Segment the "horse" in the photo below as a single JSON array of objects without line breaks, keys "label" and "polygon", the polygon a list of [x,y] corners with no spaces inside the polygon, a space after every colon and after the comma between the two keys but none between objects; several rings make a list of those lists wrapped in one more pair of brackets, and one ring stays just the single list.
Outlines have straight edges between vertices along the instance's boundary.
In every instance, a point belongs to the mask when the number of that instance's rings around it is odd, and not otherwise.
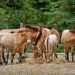
[{"label": "horse", "polygon": [[57,58],[56,49],[60,39],[60,37],[59,33],[55,28],[51,27],[53,28],[48,28],[49,30],[48,34],[49,33],[45,40],[45,45],[47,53],[47,55],[45,52],[47,59],[46,57],[46,62],[49,62],[53,60],[53,55],[54,53],[54,58]]},{"label": "horse", "polygon": [[[45,58],[45,60],[47,62],[47,59],[49,59],[49,57],[50,55],[48,56],[48,54],[50,54],[50,53],[48,53],[50,51],[50,49],[48,49],[48,47],[47,47],[47,39],[51,39],[52,37],[50,37],[50,35],[53,36],[53,34],[55,34],[54,37],[53,41],[52,41],[53,43],[51,43],[50,42],[48,44],[51,47],[51,45],[54,45],[54,43],[56,44],[56,42],[54,42],[54,41],[57,41],[58,37],[59,34],[57,35],[57,32],[56,31],[54,32],[54,29],[51,30],[50,29],[42,27],[40,28],[40,27],[38,27],[39,30],[36,33],[33,33],[31,31],[33,27],[31,28],[30,27],[27,27],[28,30],[27,31],[30,32],[30,34],[33,34],[28,36],[30,36],[30,39],[32,41],[32,44],[33,44],[33,53],[34,53],[34,58],[37,59],[39,58],[43,62],[43,53]],[[52,47],[52,49],[54,53],[56,55],[56,52],[53,49],[55,49]],[[37,27],[34,27],[33,31]],[[34,34],[35,34],[34,38],[33,37]],[[33,39],[35,39],[34,41]],[[56,40],[54,40],[55,38]],[[48,40],[49,42],[50,40]],[[54,32],[54,33],[53,33]],[[28,33],[27,33],[28,34]],[[38,36],[37,35],[38,35]],[[37,36],[37,37],[36,37]],[[34,42],[34,43],[33,42]],[[55,46],[54,46],[55,47]],[[52,53],[52,52],[51,53]],[[51,56],[52,56],[52,55]]]},{"label": "horse", "polygon": [[[38,59],[39,58],[42,62],[43,60],[43,53],[45,57],[46,62],[47,60],[48,54],[47,56],[48,53],[47,46],[46,44],[45,46],[45,41],[47,45],[46,38],[47,40],[49,36],[49,35],[53,34],[53,30],[51,33],[50,29],[41,27],[36,26],[38,27],[30,26],[25,26],[25,27],[19,30],[20,31],[16,33],[18,34],[19,32],[19,35],[23,36],[20,38],[24,38],[22,37],[26,38],[22,41],[24,42],[31,41],[33,45],[33,48],[34,58]],[[20,45],[18,45],[22,47],[20,43],[19,42]],[[18,37],[19,37],[19,36],[18,35]],[[27,41],[24,41],[25,40]]]},{"label": "horse", "polygon": [[74,59],[74,54],[73,49],[75,42],[75,32],[71,30],[67,29],[62,32],[61,41],[64,45],[64,48],[65,58],[68,62],[69,60],[69,52],[71,52],[72,60],[73,63]]},{"label": "horse", "polygon": [[[5,48],[9,48],[11,52],[12,56],[12,58],[11,62],[13,62],[13,59],[16,52],[18,52],[21,56],[21,51],[26,47],[24,45],[28,44],[27,43],[26,44],[27,40],[26,36],[27,37],[24,33],[24,37],[23,34],[22,34],[18,31],[20,31],[19,29],[16,33],[12,32],[14,33],[8,32],[10,31],[12,30],[8,30],[7,32],[3,31],[3,33],[1,30],[0,35],[0,46],[1,50],[0,48],[1,54],[0,52],[1,58],[2,59],[3,57],[2,64],[4,61],[7,65],[7,61],[6,63],[5,60],[3,56],[4,50]],[[16,30],[15,29],[15,31],[16,31]]]},{"label": "horse", "polygon": [[[36,26],[37,27],[33,26],[26,26],[23,28],[24,29],[19,32],[24,33],[25,33],[25,36],[27,33],[27,38],[28,36],[27,41],[31,40],[29,41],[32,42],[33,47],[34,58],[40,57],[42,56],[41,53],[42,55],[42,50],[40,48],[41,43],[40,45],[36,45],[39,44],[39,40],[40,40],[42,34],[41,29],[40,27]],[[36,49],[35,51],[34,49],[35,47]],[[36,56],[37,56],[38,57],[36,57]]]},{"label": "horse", "polygon": [[[40,29],[42,29],[40,31],[41,35],[39,39],[35,45],[34,46],[34,50],[33,48],[34,52],[34,58],[36,59],[37,58],[38,59],[39,58],[38,62],[39,61],[42,63],[44,62],[44,57],[46,62],[47,58],[47,52],[46,48],[47,48],[45,45],[45,40],[49,34],[50,34],[49,29],[41,27]],[[40,61],[40,60],[41,60],[42,61]]]}]

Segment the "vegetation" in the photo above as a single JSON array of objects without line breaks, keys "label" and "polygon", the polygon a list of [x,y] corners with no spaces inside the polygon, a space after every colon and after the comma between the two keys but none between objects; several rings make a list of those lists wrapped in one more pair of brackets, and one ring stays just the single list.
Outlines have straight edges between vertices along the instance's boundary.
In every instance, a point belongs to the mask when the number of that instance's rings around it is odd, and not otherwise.
[{"label": "vegetation", "polygon": [[61,32],[64,28],[68,28],[68,27],[70,28],[75,26],[75,9],[74,11],[75,7],[75,0],[0,0],[0,28],[10,28],[19,27],[19,24],[22,22],[26,24],[39,24],[44,25],[53,26],[57,27]]},{"label": "vegetation", "polygon": [[[75,26],[75,0],[0,0],[0,26],[1,30],[3,28],[15,28],[19,27],[19,25],[22,21],[25,24],[30,24],[30,25],[34,24],[38,25],[37,24],[43,25],[54,26],[60,31],[61,31],[66,28],[74,28]],[[57,49],[59,53],[60,49],[63,50],[61,45],[60,47],[59,45],[59,48]]]}]

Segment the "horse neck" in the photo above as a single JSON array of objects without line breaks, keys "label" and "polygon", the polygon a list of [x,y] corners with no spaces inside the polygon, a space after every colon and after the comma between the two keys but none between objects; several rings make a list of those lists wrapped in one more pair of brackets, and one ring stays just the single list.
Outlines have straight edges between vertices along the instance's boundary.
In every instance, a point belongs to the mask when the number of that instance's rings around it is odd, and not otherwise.
[{"label": "horse neck", "polygon": [[41,31],[37,31],[39,32],[34,32],[33,35],[32,39],[33,45],[37,45],[37,44],[40,39],[42,34]]},{"label": "horse neck", "polygon": [[27,40],[27,39],[26,35],[22,36],[21,34],[17,34],[17,40],[18,40],[20,45],[24,44]]}]

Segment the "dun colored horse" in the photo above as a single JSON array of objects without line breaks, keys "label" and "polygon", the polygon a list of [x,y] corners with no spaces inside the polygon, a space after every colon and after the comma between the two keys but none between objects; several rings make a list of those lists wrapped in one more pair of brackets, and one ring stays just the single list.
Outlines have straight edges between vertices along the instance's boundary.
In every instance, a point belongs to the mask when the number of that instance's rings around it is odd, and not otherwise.
[{"label": "dun colored horse", "polygon": [[74,55],[73,48],[75,45],[75,32],[68,29],[66,30],[65,30],[62,32],[61,41],[64,45],[64,49],[65,55],[66,60],[69,61],[69,52],[71,52],[72,58],[72,63],[74,60]]},{"label": "dun colored horse", "polygon": [[[11,31],[13,30],[2,30],[0,33],[0,55],[2,63],[5,63],[3,62],[7,63],[4,58],[4,49],[7,48],[11,51],[12,55],[12,59],[11,62],[13,62],[13,59],[16,52],[20,53],[20,56],[23,49],[24,49],[26,44],[27,44],[26,41],[27,43],[27,38],[26,37],[28,36],[24,35],[24,37],[22,32],[22,34],[19,32],[21,29],[17,29],[15,30]],[[23,30],[24,29],[22,29],[22,30]],[[15,31],[15,32],[14,33],[14,31]],[[3,58],[3,59],[2,60],[2,58]]]},{"label": "dun colored horse", "polygon": [[[30,36],[30,39],[28,39],[32,41],[32,44],[33,44],[33,52],[34,52],[34,57],[35,59],[40,59],[43,62],[43,54],[44,54],[45,60],[46,62],[48,62],[49,58],[51,56],[53,55],[53,53],[55,54],[56,57],[56,53],[54,49],[54,47],[56,47],[56,43],[57,43],[59,37],[58,36],[59,34],[57,33],[57,30],[54,29],[51,30],[47,28],[44,28],[44,27],[38,27],[38,28],[35,27],[25,27],[27,29],[27,34],[28,34],[28,36]],[[37,32],[33,32],[32,29],[34,30],[35,28],[38,29]],[[51,48],[52,48],[52,52],[50,52],[51,51]],[[47,39],[49,42],[47,43]],[[47,47],[50,46],[50,48]],[[52,55],[49,55],[52,54]],[[28,33],[28,32],[30,32]],[[53,40],[51,41],[51,40]],[[47,46],[47,45],[49,45]],[[52,46],[54,46],[52,47]],[[52,52],[54,52],[52,53]],[[30,34],[29,34],[30,33]],[[52,46],[51,46],[52,45]],[[49,53],[50,52],[50,53]]]},{"label": "dun colored horse", "polygon": [[[54,58],[57,58],[56,49],[59,42],[60,38],[59,32],[54,28],[50,28],[52,29],[48,29],[50,30],[49,33],[50,33],[45,40],[45,44],[47,52],[46,56],[47,54],[47,60],[48,58],[47,62],[51,62],[49,61],[53,60],[53,55],[54,53]],[[50,57],[51,57],[51,58],[50,59]]]},{"label": "dun colored horse", "polygon": [[[59,38],[59,34],[58,34],[57,30],[53,29],[50,29],[42,27],[25,26],[25,27],[20,29],[14,30],[8,30],[8,32],[7,30],[3,31],[1,31],[0,36],[0,50],[1,54],[0,52],[1,58],[2,59],[3,52],[4,50],[2,49],[7,48],[9,48],[12,54],[12,60],[13,62],[13,58],[16,52],[20,53],[20,55],[23,48],[24,50],[24,45],[29,44],[26,42],[30,42],[31,41],[33,45],[33,51],[35,60],[36,59],[41,59],[39,60],[43,61],[43,53],[45,57],[45,61],[47,62],[49,62],[47,61],[51,59],[48,57],[53,56],[53,52],[54,53],[56,57],[56,53],[54,48],[55,48],[58,43],[59,42],[57,42]],[[7,32],[8,33],[4,32],[7,31]]]}]

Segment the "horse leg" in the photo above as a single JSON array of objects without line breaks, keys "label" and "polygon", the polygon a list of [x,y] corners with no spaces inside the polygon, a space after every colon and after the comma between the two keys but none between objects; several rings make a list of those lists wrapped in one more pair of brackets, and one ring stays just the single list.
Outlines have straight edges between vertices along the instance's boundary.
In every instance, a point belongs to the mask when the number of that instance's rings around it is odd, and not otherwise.
[{"label": "horse leg", "polygon": [[4,53],[4,48],[2,46],[1,50],[2,49],[0,53],[1,57],[0,55],[1,59],[1,63],[6,65],[7,64],[6,61]]},{"label": "horse leg", "polygon": [[21,64],[22,60],[22,53],[20,51],[19,56],[19,61]]},{"label": "horse leg", "polygon": [[13,53],[11,53],[11,62],[13,65],[13,61],[15,54]]},{"label": "horse leg", "polygon": [[71,54],[72,58],[72,62],[74,62],[74,53],[72,52]]},{"label": "horse leg", "polygon": [[71,47],[71,52],[72,62],[74,62],[74,53],[73,49],[74,51],[74,47],[75,46]]},{"label": "horse leg", "polygon": [[53,49],[50,49],[49,56],[50,61],[53,61]]},{"label": "horse leg", "polygon": [[5,56],[3,56],[5,64],[8,64],[9,52],[8,48],[4,48],[4,54],[3,55]]},{"label": "horse leg", "polygon": [[3,55],[4,55],[1,49],[0,52],[0,61],[1,59],[0,64],[4,64],[4,62]]},{"label": "horse leg", "polygon": [[54,48],[54,55],[55,59],[58,58],[56,51],[56,48]]},{"label": "horse leg", "polygon": [[69,61],[69,52],[66,52],[65,55],[66,60]]},{"label": "horse leg", "polygon": [[7,63],[8,65],[9,55],[9,49],[7,49]]},{"label": "horse leg", "polygon": [[55,58],[58,58],[57,54],[55,52],[54,54]]},{"label": "horse leg", "polygon": [[48,41],[49,37],[46,41],[46,42],[44,46],[44,52],[45,58],[45,62],[48,63],[52,60],[50,60],[50,54],[51,56],[50,52],[51,54],[50,49],[50,45]]},{"label": "horse leg", "polygon": [[34,58],[35,62],[42,63],[43,63],[43,54],[42,49],[39,48],[35,46],[33,48]]},{"label": "horse leg", "polygon": [[3,46],[2,55],[3,62],[6,66],[7,64],[7,60],[6,62],[7,58],[7,55],[5,54],[7,54],[4,47]]},{"label": "horse leg", "polygon": [[46,63],[48,63],[52,61],[52,52],[49,48],[48,50],[44,50],[45,60]]}]

